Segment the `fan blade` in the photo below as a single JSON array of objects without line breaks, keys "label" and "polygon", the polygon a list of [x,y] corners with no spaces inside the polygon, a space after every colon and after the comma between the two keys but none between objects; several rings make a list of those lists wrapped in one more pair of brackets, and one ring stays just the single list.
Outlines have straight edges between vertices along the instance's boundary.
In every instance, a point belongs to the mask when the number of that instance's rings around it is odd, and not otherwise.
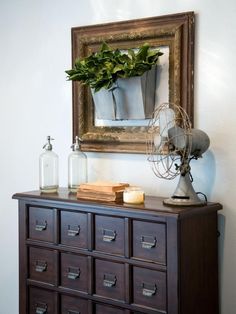
[{"label": "fan blade", "polygon": [[162,136],[161,138],[160,134],[156,133],[154,136],[154,141],[153,139],[154,145],[157,149],[161,144],[162,140]]},{"label": "fan blade", "polygon": [[160,135],[162,137],[167,137],[168,135],[168,130],[174,126],[175,124],[175,113],[173,109],[169,108],[164,108],[164,109],[160,111],[159,119]]},{"label": "fan blade", "polygon": [[188,143],[188,137],[183,129],[178,126],[174,126],[168,130],[168,132],[169,142],[178,150],[182,150],[186,148]]}]

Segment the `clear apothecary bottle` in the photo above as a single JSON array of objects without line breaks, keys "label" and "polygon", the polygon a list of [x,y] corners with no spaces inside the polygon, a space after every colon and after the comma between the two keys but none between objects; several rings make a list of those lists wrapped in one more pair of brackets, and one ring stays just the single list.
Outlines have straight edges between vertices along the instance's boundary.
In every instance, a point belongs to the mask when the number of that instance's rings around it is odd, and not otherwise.
[{"label": "clear apothecary bottle", "polygon": [[56,193],[58,190],[59,185],[58,184],[59,179],[58,172],[58,158],[57,153],[53,152],[52,148],[51,140],[53,140],[49,135],[47,138],[47,143],[42,148],[46,150],[40,155],[39,160],[39,179],[40,191],[44,193]]},{"label": "clear apothecary bottle", "polygon": [[73,143],[71,147],[72,151],[68,157],[68,188],[70,192],[75,193],[76,193],[78,188],[81,183],[86,183],[87,181],[87,157],[80,149],[80,141],[78,136],[76,136],[75,139],[75,143]]}]

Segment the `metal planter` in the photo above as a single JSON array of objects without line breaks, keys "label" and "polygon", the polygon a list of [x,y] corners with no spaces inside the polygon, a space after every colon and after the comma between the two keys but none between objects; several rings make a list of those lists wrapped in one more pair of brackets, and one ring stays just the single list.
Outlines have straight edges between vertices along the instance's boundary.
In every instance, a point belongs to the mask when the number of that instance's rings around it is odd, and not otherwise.
[{"label": "metal planter", "polygon": [[124,79],[119,78],[113,86],[109,90],[105,89],[101,89],[100,91],[95,93],[92,90],[92,94],[95,106],[95,113],[97,119],[111,120],[124,120],[145,119],[150,118],[155,106],[155,99],[156,77],[156,67],[154,66],[151,70],[146,72],[140,77],[135,77]]}]

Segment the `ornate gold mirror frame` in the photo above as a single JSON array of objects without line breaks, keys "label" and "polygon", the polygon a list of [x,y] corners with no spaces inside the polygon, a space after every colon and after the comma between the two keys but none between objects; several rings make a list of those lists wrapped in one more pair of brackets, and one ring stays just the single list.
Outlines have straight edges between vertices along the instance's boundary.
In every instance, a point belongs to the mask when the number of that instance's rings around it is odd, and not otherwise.
[{"label": "ornate gold mirror frame", "polygon": [[[103,24],[79,27],[72,28],[72,64],[74,65],[75,59],[87,56],[93,52],[99,50],[102,42],[106,42],[110,46],[115,49],[117,48],[121,49],[136,48],[147,42],[153,47],[161,47],[166,46],[169,50],[169,72],[168,74],[169,94],[166,100],[184,108],[193,123],[193,109],[194,39],[194,12],[188,12],[171,15]],[[147,126],[95,126],[94,106],[91,94],[90,89],[79,82],[73,82],[73,137],[78,134],[83,140],[81,149],[85,151],[107,152],[146,153],[146,144]]]}]

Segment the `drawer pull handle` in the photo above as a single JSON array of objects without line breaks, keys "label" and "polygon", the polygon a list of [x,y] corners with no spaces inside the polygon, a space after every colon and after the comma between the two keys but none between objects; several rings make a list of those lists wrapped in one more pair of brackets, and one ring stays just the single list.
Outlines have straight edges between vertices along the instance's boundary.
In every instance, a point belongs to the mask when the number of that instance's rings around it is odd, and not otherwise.
[{"label": "drawer pull handle", "polygon": [[35,313],[38,314],[46,314],[47,312],[47,304],[42,303],[38,303],[35,305],[36,309]]},{"label": "drawer pull handle", "polygon": [[117,235],[116,231],[107,229],[102,229],[103,235],[103,241],[106,242],[110,242],[115,241]]},{"label": "drawer pull handle", "polygon": [[47,309],[41,308],[42,307],[37,307],[36,310],[36,312],[34,313],[39,314],[43,314],[47,313]]},{"label": "drawer pull handle", "polygon": [[78,234],[79,236],[80,231],[80,227],[79,225],[74,227],[74,230],[69,224],[68,226],[68,230],[67,235],[73,237],[77,236]]},{"label": "drawer pull handle", "polygon": [[40,223],[36,220],[35,230],[38,231],[42,232],[43,231],[47,229],[47,221],[43,222],[45,223]]},{"label": "drawer pull handle", "polygon": [[109,274],[104,274],[103,285],[104,286],[110,288],[115,286],[117,281],[117,280],[116,276]]},{"label": "drawer pull handle", "polygon": [[151,297],[155,295],[157,291],[157,288],[156,283],[153,288],[154,289],[151,289],[145,288],[145,284],[143,282],[142,287],[142,293],[144,296]]},{"label": "drawer pull handle", "polygon": [[78,268],[69,267],[68,270],[67,278],[73,280],[75,280],[79,278],[80,276],[80,269]]},{"label": "drawer pull handle", "polygon": [[46,271],[47,267],[47,263],[44,261],[36,261],[36,266],[35,268],[36,272],[42,272]]},{"label": "drawer pull handle", "polygon": [[80,314],[80,312],[71,310],[68,310],[67,314]]},{"label": "drawer pull handle", "polygon": [[[156,243],[157,243],[156,237],[146,236],[141,236],[141,244],[142,248],[147,249],[151,249],[155,247],[156,247]],[[150,241],[147,240],[151,239],[150,240]]]}]

